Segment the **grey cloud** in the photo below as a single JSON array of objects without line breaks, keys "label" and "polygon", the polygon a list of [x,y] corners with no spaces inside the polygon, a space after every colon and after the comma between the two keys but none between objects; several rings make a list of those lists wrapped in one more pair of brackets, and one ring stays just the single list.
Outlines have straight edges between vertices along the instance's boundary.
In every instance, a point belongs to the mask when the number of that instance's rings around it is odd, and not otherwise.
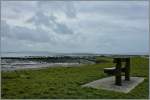
[{"label": "grey cloud", "polygon": [[[83,13],[87,13],[91,12],[91,14],[94,13],[99,13],[103,15],[112,16],[116,17],[117,18],[133,19],[139,19],[139,18],[143,19],[148,18],[148,5],[142,5],[143,3],[142,1],[140,6],[139,4],[138,4],[135,2],[130,3],[130,2],[123,4],[123,1],[121,4],[121,2],[119,3],[114,1],[111,3],[106,3],[106,1],[104,5],[102,2],[93,2],[89,3],[87,2],[83,2],[79,4],[76,5],[80,6],[78,5],[82,6],[78,8],[78,11]],[[133,9],[135,12],[137,13],[133,13]],[[146,1],[145,3],[146,4]]]},{"label": "grey cloud", "polygon": [[71,18],[76,18],[76,13],[77,15],[76,10],[72,2],[67,2],[65,11],[67,16]]},{"label": "grey cloud", "polygon": [[[103,3],[99,1],[87,2],[80,1],[76,2],[50,1],[49,2],[45,1],[41,1],[37,2],[34,2],[34,10],[31,4],[31,8],[23,7],[24,10],[19,10],[23,8],[18,5],[21,5],[17,2],[17,7],[14,3],[15,9],[11,10],[8,6],[3,7],[9,8],[7,11],[6,16],[2,16],[6,21],[2,21],[2,38],[5,38],[2,44],[6,50],[14,49],[18,47],[19,50],[27,49],[28,50],[38,50],[66,52],[83,52],[106,53],[112,53],[127,52],[131,52],[148,51],[149,44],[148,42],[149,38],[148,25],[148,6],[143,4],[143,2],[138,2],[138,4],[131,3],[133,4],[128,3],[125,5],[121,1],[120,3],[108,2]],[[28,19],[26,22],[14,19],[18,15],[20,11],[23,13],[19,15],[22,16],[30,14],[25,20]],[[29,24],[31,24],[31,28],[25,27]],[[12,23],[17,21],[17,24]],[[24,17],[21,18],[24,19]]]},{"label": "grey cloud", "polygon": [[19,19],[17,18],[21,19],[19,18],[24,18],[24,17],[29,15],[29,13],[36,11],[35,1],[2,1],[1,5],[2,11],[1,9],[2,13],[1,11],[2,15],[1,13],[2,17],[4,17],[10,19]]},{"label": "grey cloud", "polygon": [[48,37],[47,33],[45,31],[41,30],[36,30],[30,29],[23,27],[19,27],[17,26],[13,28],[12,31],[14,35],[13,34],[14,38],[16,38],[22,40],[26,40],[38,42],[49,42],[50,41],[50,37]]},{"label": "grey cloud", "polygon": [[34,30],[36,29],[31,29],[24,27],[16,26],[12,27],[8,27],[10,26],[3,20],[2,21],[1,25],[2,24],[1,28],[2,30],[1,29],[2,33],[2,37],[14,38],[20,40],[26,40],[38,42],[48,42],[52,41],[52,37],[49,37],[46,31],[45,31],[41,29],[38,29]]},{"label": "grey cloud", "polygon": [[10,33],[9,35],[10,28],[8,24],[5,22],[7,21],[1,20],[1,35],[2,37],[5,36],[3,37],[8,36],[8,37],[12,35]]},{"label": "grey cloud", "polygon": [[56,25],[57,27],[53,29],[56,33],[67,34],[73,34],[73,31],[66,26],[67,25],[60,23],[62,24],[58,23]]},{"label": "grey cloud", "polygon": [[[36,1],[2,1],[2,8],[6,9],[10,9],[13,11],[19,12],[17,13],[24,11],[22,12],[32,11],[36,10]],[[18,9],[19,8],[21,9]]]},{"label": "grey cloud", "polygon": [[15,38],[13,38],[1,37],[2,41],[0,42],[2,43],[1,46],[1,50],[4,51],[42,51],[51,50],[51,47],[53,47],[51,43],[46,43],[48,42],[44,43],[46,42],[38,42],[26,40],[19,40]]},{"label": "grey cloud", "polygon": [[69,18],[76,18],[77,13],[76,10],[75,5],[74,7],[74,2],[70,1],[38,1],[37,4],[38,8],[43,11],[47,10],[56,13],[54,12],[61,11],[59,12],[64,12],[65,15]]},{"label": "grey cloud", "polygon": [[44,12],[39,12],[39,10],[31,19],[27,20],[27,22],[31,22],[35,24],[34,25],[38,28],[42,27],[40,26],[43,25],[48,28],[51,29],[57,34],[57,33],[62,34],[73,34],[74,33],[72,29],[71,31],[70,27],[69,29],[68,26],[63,23],[58,22],[55,20],[57,20],[55,16],[51,14],[51,16],[48,16],[43,13]]},{"label": "grey cloud", "polygon": [[54,19],[54,18],[46,16],[45,14],[44,16],[44,13],[37,11],[39,12],[35,12],[37,13],[31,18],[26,21],[29,22],[30,24],[30,22],[34,24],[36,26],[44,25],[47,26],[52,26],[52,22]]}]

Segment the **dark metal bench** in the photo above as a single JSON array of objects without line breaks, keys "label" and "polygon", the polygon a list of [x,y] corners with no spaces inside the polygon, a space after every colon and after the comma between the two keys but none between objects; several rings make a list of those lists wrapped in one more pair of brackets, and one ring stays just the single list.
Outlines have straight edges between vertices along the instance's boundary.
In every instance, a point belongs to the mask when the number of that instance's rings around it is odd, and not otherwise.
[{"label": "dark metal bench", "polygon": [[[115,75],[116,78],[115,83],[117,85],[121,86],[121,74],[124,73],[125,73],[125,80],[128,81],[130,80],[130,58],[114,58],[113,62],[116,63],[116,66],[111,68],[104,68],[104,73],[107,73],[109,75]],[[125,66],[123,67],[122,68],[122,63],[125,63]]]}]

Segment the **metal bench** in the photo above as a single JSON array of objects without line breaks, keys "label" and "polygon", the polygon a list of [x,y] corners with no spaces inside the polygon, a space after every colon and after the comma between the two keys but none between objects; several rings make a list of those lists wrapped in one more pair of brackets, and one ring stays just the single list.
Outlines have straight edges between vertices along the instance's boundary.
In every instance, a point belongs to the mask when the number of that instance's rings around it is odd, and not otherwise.
[{"label": "metal bench", "polygon": [[[113,62],[116,63],[116,67],[108,68],[104,68],[104,73],[107,73],[109,75],[115,75],[116,78],[115,83],[117,85],[121,86],[121,74],[124,73],[125,73],[125,80],[128,81],[130,80],[130,58],[114,58]],[[123,68],[122,63],[124,63],[124,67]]]}]

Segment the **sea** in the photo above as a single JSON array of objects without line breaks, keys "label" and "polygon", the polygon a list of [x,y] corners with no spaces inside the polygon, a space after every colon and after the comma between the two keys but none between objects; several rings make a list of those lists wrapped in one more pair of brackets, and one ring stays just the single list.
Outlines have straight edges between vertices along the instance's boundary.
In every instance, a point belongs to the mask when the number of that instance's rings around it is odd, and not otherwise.
[{"label": "sea", "polygon": [[101,54],[87,53],[59,53],[45,52],[1,52],[1,57],[53,57],[68,56],[76,56],[80,57],[81,56],[97,56]]},{"label": "sea", "polygon": [[22,60],[12,59],[8,57],[17,57],[21,58],[28,57],[34,58],[35,57],[58,57],[67,56],[65,55],[70,56],[78,56],[80,55],[72,54],[57,53],[43,52],[2,52],[1,55],[1,57],[7,57],[10,59],[4,59],[6,58],[1,59],[1,70],[4,71],[11,71],[15,70],[28,69],[36,69],[40,68],[55,67],[59,66],[62,67],[78,67],[80,64],[76,62],[65,62],[63,63],[57,62],[58,63],[46,62],[42,60],[40,61],[30,60],[32,59],[28,60]]},{"label": "sea", "polygon": [[1,55],[0,56],[3,57],[38,57],[36,56],[41,57],[52,57],[67,56],[76,56],[80,57],[85,56],[105,56],[120,55],[149,55],[149,53],[145,52],[137,52],[123,53],[119,53],[113,54],[105,53],[101,54],[95,53],[60,53],[46,52],[1,52]]},{"label": "sea", "polygon": [[1,55],[1,57],[25,57],[34,56],[32,57],[37,56],[57,56],[61,54],[52,53],[46,52],[2,52]]}]

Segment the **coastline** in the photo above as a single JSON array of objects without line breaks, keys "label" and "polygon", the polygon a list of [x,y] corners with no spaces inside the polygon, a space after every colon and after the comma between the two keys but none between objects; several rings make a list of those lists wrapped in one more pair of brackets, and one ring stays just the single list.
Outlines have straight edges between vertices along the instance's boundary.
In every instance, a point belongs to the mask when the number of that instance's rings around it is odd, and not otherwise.
[{"label": "coastline", "polygon": [[1,65],[1,69],[3,69],[0,71],[12,71],[17,70],[32,69],[40,69],[47,68],[52,67],[50,68],[59,67],[77,67],[83,64],[75,63],[48,63],[44,64],[40,63],[41,64],[10,64],[12,65],[9,64]]}]

